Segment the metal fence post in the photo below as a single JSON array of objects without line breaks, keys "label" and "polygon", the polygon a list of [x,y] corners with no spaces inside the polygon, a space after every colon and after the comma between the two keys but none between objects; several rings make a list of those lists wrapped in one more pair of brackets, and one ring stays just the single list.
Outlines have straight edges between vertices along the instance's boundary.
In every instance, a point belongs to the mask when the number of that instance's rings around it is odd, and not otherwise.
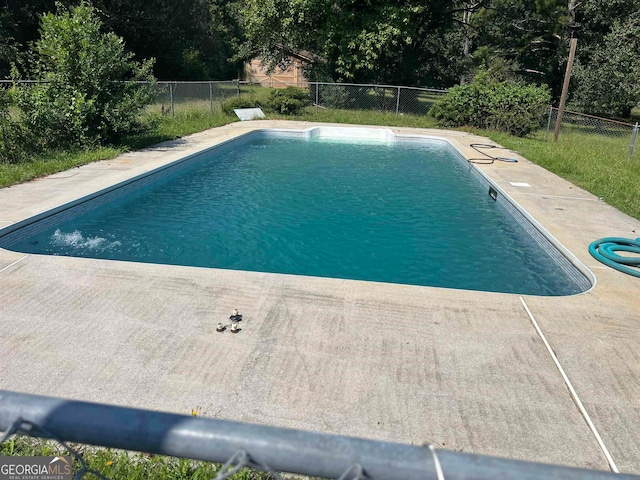
[{"label": "metal fence post", "polygon": [[212,84],[210,80],[209,85],[209,92],[210,108],[210,112],[213,116],[213,99],[212,88]]},{"label": "metal fence post", "polygon": [[173,88],[172,83],[169,83],[170,102],[171,112],[172,117],[174,117],[174,105],[173,92]]},{"label": "metal fence post", "polygon": [[319,82],[316,82],[316,86],[315,105],[315,112],[317,115],[318,111],[319,95]]},{"label": "metal fence post", "polygon": [[545,141],[549,140],[548,139],[549,134],[550,130],[552,115],[553,110],[553,106],[550,106],[549,114],[548,119],[548,123],[545,137]]},{"label": "metal fence post", "polygon": [[630,146],[629,159],[631,159],[633,155],[635,147],[636,140],[640,129],[639,122],[636,122],[633,129],[632,138]]},{"label": "metal fence post", "polygon": [[400,96],[401,92],[401,88],[402,87],[398,86],[397,91],[396,111],[396,116],[400,115],[399,114]]}]

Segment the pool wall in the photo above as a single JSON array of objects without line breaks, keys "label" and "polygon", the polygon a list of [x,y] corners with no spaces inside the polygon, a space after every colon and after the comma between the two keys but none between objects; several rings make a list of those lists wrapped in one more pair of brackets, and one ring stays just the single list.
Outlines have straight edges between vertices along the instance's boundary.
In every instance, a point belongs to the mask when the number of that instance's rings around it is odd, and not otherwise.
[{"label": "pool wall", "polygon": [[245,144],[258,137],[266,138],[286,136],[290,138],[345,140],[350,141],[356,139],[360,141],[383,142],[389,144],[400,141],[405,142],[440,141],[454,152],[460,161],[467,164],[474,177],[487,192],[494,191],[495,200],[514,221],[518,223],[554,262],[557,266],[563,270],[579,288],[582,294],[595,286],[596,280],[592,272],[486,175],[472,163],[467,162],[463,154],[446,138],[424,135],[417,136],[396,134],[390,129],[378,128],[324,127],[313,127],[305,130],[273,129],[258,129],[240,135],[147,172],[13,224],[0,230],[0,248],[10,249],[12,245],[83,213],[87,212],[188,167],[210,152],[224,153],[225,150]]}]

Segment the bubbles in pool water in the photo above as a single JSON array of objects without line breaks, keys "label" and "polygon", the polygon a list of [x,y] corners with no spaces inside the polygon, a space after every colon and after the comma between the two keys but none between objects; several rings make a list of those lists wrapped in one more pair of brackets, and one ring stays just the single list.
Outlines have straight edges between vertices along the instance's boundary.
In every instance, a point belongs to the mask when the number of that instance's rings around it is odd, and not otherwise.
[{"label": "bubbles in pool water", "polygon": [[61,247],[68,247],[85,250],[106,250],[121,245],[121,242],[117,241],[108,241],[107,239],[99,237],[84,237],[79,230],[69,233],[64,233],[59,229],[56,230],[51,237],[51,243],[56,246]]}]

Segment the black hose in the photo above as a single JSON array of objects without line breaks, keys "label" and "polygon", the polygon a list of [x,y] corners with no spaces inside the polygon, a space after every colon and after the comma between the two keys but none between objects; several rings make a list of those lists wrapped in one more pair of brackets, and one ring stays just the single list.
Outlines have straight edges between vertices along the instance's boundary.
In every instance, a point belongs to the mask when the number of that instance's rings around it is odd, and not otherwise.
[{"label": "black hose", "polygon": [[519,161],[515,158],[501,157],[496,157],[484,152],[480,149],[506,149],[498,145],[485,144],[479,143],[474,143],[469,145],[480,154],[486,156],[479,158],[470,158],[466,160],[470,163],[483,164],[492,164],[496,161],[499,161],[511,163],[516,163]]}]

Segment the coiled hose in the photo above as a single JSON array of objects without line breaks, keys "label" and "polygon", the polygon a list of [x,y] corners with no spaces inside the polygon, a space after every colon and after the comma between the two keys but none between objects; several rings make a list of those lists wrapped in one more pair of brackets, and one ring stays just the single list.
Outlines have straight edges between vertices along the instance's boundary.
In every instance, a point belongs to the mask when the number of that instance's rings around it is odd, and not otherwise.
[{"label": "coiled hose", "polygon": [[630,267],[640,267],[640,257],[627,257],[616,254],[615,251],[625,251],[640,254],[640,237],[635,240],[618,237],[607,237],[592,242],[589,246],[589,253],[598,261],[608,266],[617,270],[636,277],[640,277],[640,270]]},{"label": "coiled hose", "polygon": [[511,163],[516,163],[519,161],[517,159],[510,157],[499,157],[491,155],[483,151],[485,149],[496,149],[509,150],[504,147],[498,145],[475,143],[469,145],[476,151],[485,156],[481,158],[469,158],[466,160],[470,163],[485,164],[492,164],[496,161],[506,162]]}]

